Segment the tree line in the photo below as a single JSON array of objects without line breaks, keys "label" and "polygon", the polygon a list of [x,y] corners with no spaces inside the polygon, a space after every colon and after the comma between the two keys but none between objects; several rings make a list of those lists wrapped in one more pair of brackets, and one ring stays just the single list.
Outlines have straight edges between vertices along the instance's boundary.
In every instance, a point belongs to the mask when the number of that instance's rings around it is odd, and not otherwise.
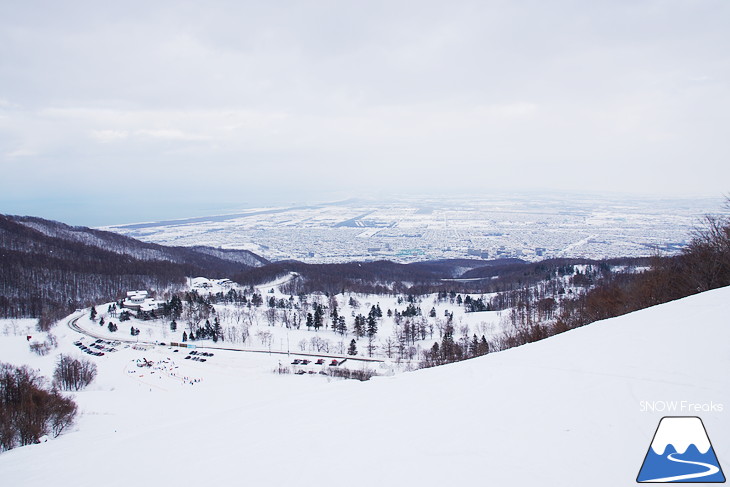
[{"label": "tree line", "polygon": [[0,318],[39,318],[42,329],[47,329],[50,324],[78,308],[89,306],[96,302],[116,300],[129,289],[180,289],[185,285],[187,276],[203,274],[212,277],[226,277],[249,266],[241,262],[248,256],[214,250],[178,248],[143,243],[136,240],[111,233],[66,225],[36,218],[0,215]]},{"label": "tree line", "polygon": [[0,451],[39,442],[45,436],[56,437],[73,424],[76,417],[78,408],[72,399],[63,395],[59,390],[76,391],[85,387],[96,377],[96,365],[86,360],[79,360],[67,356],[59,355],[52,383],[27,366],[16,366],[0,362],[0,420]]},{"label": "tree line", "polygon": [[543,339],[556,334],[600,320],[614,317],[702,292],[730,285],[730,217],[707,216],[701,225],[693,233],[690,241],[677,256],[656,256],[646,260],[648,267],[640,272],[630,269],[613,273],[607,264],[601,264],[588,272],[575,274],[567,280],[571,288],[583,288],[585,291],[567,293],[564,288],[560,288],[557,295],[544,292],[550,287],[538,285],[504,293],[491,300],[493,308],[510,308],[511,330],[494,339],[491,344],[494,350],[501,350]]}]

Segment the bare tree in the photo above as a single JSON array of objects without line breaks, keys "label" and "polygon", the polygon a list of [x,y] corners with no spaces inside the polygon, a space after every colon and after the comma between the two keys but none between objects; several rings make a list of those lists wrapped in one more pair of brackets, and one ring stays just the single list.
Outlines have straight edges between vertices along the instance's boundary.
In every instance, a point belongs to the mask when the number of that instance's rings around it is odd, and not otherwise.
[{"label": "bare tree", "polygon": [[244,315],[244,323],[247,323],[249,327],[254,326],[259,326],[259,318],[255,308],[246,308]]},{"label": "bare tree", "polygon": [[260,330],[256,332],[256,337],[258,338],[262,345],[269,347],[271,346],[272,340],[272,336],[271,332],[267,331],[262,331]]},{"label": "bare tree", "polygon": [[395,351],[397,347],[397,342],[390,336],[386,338],[386,339],[382,346],[383,350],[388,358],[392,358]]},{"label": "bare tree", "polygon": [[310,339],[311,346],[313,351],[322,352],[328,353],[330,344],[329,340],[323,339],[319,337],[315,336]]},{"label": "bare tree", "polygon": [[276,308],[271,307],[266,310],[265,315],[267,320],[269,324],[269,326],[273,326],[276,324],[277,320],[277,312]]},{"label": "bare tree", "polygon": [[9,364],[0,363],[0,432],[0,451],[37,442],[43,435],[50,434],[57,436],[66,428],[73,423],[78,407],[71,399],[64,397],[56,390],[46,390],[46,380],[27,367],[16,367]]},{"label": "bare tree", "polygon": [[369,358],[370,357],[372,357],[373,353],[374,352],[376,347],[374,344],[374,335],[368,335],[368,342],[367,349]]},{"label": "bare tree", "polygon": [[[703,226],[693,231],[692,240],[683,252],[685,278],[693,291],[700,292],[727,285],[730,281],[730,218],[707,215],[703,222]],[[730,210],[730,198],[726,202],[726,207]]]},{"label": "bare tree", "polygon": [[61,354],[58,358],[56,368],[54,372],[54,384],[64,390],[70,391],[72,390],[77,391],[89,385],[95,379],[97,372],[97,368],[95,364],[87,360],[78,360],[66,355]]}]

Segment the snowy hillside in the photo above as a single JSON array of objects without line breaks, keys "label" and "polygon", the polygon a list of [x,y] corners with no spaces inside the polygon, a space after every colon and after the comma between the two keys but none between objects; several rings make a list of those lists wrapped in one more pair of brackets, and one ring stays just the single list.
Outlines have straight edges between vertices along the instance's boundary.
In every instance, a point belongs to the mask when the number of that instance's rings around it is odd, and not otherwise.
[{"label": "snowy hillside", "polygon": [[[102,357],[92,357],[99,366],[99,376],[89,388],[75,395],[82,414],[75,430],[42,444],[24,447],[0,454],[0,477],[3,485],[22,486],[77,485],[215,485],[366,486],[525,485],[598,486],[633,485],[661,416],[701,416],[721,464],[730,469],[730,390],[726,373],[730,368],[730,288],[724,288],[584,327],[533,344],[450,365],[361,382],[336,380],[319,375],[276,375],[271,372],[287,356],[217,350],[205,363],[184,358],[187,353],[160,346],[141,351],[123,343]],[[50,377],[54,358],[30,354],[22,323],[0,337],[0,361],[30,365]],[[81,355],[73,341],[91,342],[62,324],[55,331],[60,343],[58,351]],[[677,400],[677,411],[647,411],[646,404],[663,404]],[[142,357],[155,363],[154,368],[135,367]]]},{"label": "snowy hillside", "polygon": [[[71,242],[128,256],[145,261],[160,261],[182,263],[197,265],[214,263],[220,265],[218,261],[241,264],[250,267],[258,267],[269,262],[247,250],[224,250],[202,246],[182,249],[173,247],[167,247],[143,242],[108,232],[82,227],[74,227],[58,222],[35,217],[2,215],[4,239],[2,248],[16,248],[19,239],[23,237],[25,245],[29,245],[39,251],[45,245],[53,244],[64,246],[63,242]],[[39,241],[38,236],[31,233],[20,235],[18,231],[8,225],[9,221],[34,230],[52,240]],[[214,256],[217,260],[208,259],[204,256]]]}]

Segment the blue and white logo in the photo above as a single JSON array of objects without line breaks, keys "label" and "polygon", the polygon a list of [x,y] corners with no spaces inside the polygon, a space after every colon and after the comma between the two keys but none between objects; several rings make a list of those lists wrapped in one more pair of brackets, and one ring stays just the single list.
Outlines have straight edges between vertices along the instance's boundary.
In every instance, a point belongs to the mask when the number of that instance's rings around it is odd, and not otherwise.
[{"label": "blue and white logo", "polygon": [[722,483],[726,480],[700,417],[663,417],[660,422],[637,478],[637,482],[650,483],[688,482],[705,483]]}]

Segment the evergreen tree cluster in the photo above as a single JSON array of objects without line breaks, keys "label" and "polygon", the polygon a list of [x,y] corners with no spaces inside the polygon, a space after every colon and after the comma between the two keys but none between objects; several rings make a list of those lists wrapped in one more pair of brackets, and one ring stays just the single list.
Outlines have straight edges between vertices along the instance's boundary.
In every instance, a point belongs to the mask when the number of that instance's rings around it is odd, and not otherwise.
[{"label": "evergreen tree cluster", "polygon": [[212,325],[210,320],[206,320],[204,326],[198,328],[196,334],[192,331],[188,334],[183,331],[183,342],[190,340],[192,341],[197,340],[211,339],[215,342],[222,341],[224,340],[223,330],[218,317],[216,315]]},{"label": "evergreen tree cluster", "polygon": [[399,313],[396,309],[396,314],[405,317],[413,317],[421,315],[421,308],[417,306],[413,303],[409,303],[405,309]]},{"label": "evergreen tree cluster", "polygon": [[444,332],[441,343],[435,341],[430,350],[424,351],[421,367],[431,367],[459,361],[485,355],[490,352],[490,345],[483,334],[480,340],[475,333],[470,340],[462,340],[456,341],[454,338],[454,330],[452,326],[448,325]]},{"label": "evergreen tree cluster", "polygon": [[476,299],[471,298],[468,294],[463,300],[463,304],[466,312],[475,312],[490,311],[489,303],[484,303],[484,299],[480,297]]},{"label": "evergreen tree cluster", "polygon": [[162,312],[163,316],[170,318],[175,321],[181,317],[184,309],[182,300],[179,295],[175,294],[172,298],[163,305]]}]

